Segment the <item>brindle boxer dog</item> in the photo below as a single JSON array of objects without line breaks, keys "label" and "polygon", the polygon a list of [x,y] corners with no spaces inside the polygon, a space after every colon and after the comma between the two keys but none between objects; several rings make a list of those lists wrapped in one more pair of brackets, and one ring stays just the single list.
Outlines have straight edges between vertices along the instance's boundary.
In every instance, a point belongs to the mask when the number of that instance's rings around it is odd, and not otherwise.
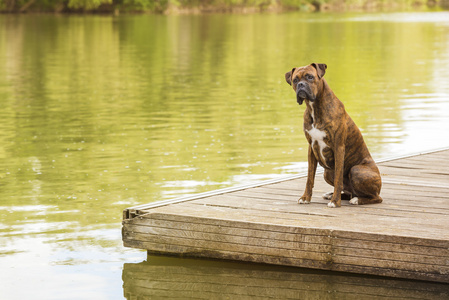
[{"label": "brindle boxer dog", "polygon": [[306,109],[304,113],[304,132],[309,144],[308,151],[308,175],[304,195],[298,199],[298,204],[307,204],[311,201],[315,175],[318,162],[324,169],[324,178],[326,182],[334,187],[334,191],[323,195],[323,199],[330,200],[327,207],[340,207],[342,198],[355,205],[378,203],[383,201],[379,195],[381,190],[381,177],[378,169],[370,154],[359,129],[346,112],[343,104],[335,95],[323,77],[327,68],[327,64],[320,64],[312,63],[311,65],[295,68],[285,74],[286,82],[292,86],[299,104],[306,103]]}]

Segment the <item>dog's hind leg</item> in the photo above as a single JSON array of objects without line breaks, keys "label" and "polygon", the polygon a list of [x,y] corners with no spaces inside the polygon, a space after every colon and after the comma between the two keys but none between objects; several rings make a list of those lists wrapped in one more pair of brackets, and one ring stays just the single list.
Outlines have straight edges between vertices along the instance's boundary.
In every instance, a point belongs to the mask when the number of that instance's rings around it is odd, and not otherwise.
[{"label": "dog's hind leg", "polygon": [[351,168],[349,176],[352,187],[356,196],[350,200],[350,204],[357,205],[380,203],[383,201],[379,194],[380,194],[382,182],[381,181],[381,177],[377,167],[373,161],[372,163],[361,165],[357,165]]}]

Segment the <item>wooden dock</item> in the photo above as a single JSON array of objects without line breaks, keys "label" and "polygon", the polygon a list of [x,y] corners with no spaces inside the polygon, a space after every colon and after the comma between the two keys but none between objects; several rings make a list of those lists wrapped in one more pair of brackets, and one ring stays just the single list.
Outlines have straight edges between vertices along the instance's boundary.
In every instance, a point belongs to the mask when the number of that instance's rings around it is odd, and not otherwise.
[{"label": "wooden dock", "polygon": [[306,176],[297,176],[250,186],[220,190],[174,200],[157,202],[125,209],[123,224],[124,246],[149,250],[149,254],[159,254],[243,261],[384,276],[449,283],[449,148],[432,152],[389,160],[378,163],[383,179],[382,195],[384,203],[364,206],[354,206],[343,200],[341,208],[327,208],[327,201],[321,198],[322,194],[333,189],[323,181],[322,174],[317,174],[312,202],[308,205],[298,205],[297,200],[305,186]]}]

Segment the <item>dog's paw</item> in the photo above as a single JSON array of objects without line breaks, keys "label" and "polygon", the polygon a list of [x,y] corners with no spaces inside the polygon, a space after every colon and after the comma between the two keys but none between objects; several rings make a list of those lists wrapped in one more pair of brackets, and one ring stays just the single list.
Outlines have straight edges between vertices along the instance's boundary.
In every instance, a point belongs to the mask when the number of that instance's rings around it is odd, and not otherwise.
[{"label": "dog's paw", "polygon": [[329,202],[328,205],[329,208],[335,208],[336,206],[337,205],[333,202]]},{"label": "dog's paw", "polygon": [[359,204],[359,200],[358,197],[355,197],[353,198],[348,202],[353,205],[358,205]]},{"label": "dog's paw", "polygon": [[304,197],[302,197],[298,199],[298,204],[310,204],[310,200],[306,200],[302,198]]},{"label": "dog's paw", "polygon": [[332,196],[333,196],[333,192],[330,192],[323,194],[322,197],[324,200],[331,200]]}]

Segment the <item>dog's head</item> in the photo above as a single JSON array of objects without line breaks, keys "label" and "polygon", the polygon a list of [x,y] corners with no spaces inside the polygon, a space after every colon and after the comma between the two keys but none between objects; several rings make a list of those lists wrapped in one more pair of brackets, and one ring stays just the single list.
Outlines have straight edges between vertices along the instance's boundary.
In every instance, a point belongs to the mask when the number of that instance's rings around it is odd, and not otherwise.
[{"label": "dog's head", "polygon": [[313,63],[309,65],[297,68],[294,68],[290,71],[285,74],[285,78],[288,84],[292,86],[295,92],[296,92],[297,102],[301,105],[305,99],[306,99],[312,102],[316,100],[319,90],[320,82],[325,73],[327,66],[326,64],[321,64]]}]

